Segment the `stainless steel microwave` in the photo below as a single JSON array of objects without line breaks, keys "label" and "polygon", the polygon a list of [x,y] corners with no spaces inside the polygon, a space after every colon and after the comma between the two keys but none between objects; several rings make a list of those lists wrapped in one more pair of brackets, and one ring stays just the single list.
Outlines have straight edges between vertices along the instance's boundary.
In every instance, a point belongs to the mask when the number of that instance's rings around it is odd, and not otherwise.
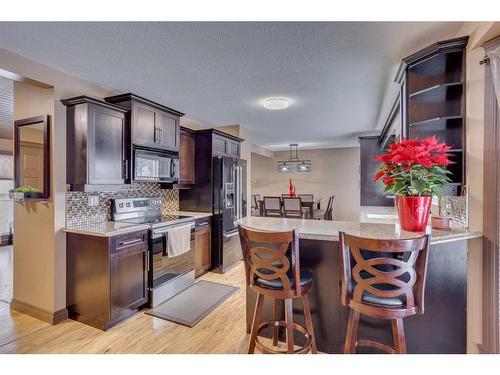
[{"label": "stainless steel microwave", "polygon": [[160,150],[145,149],[136,147],[133,148],[133,175],[135,181],[144,182],[155,182],[178,183],[179,177],[179,155],[176,153]]}]

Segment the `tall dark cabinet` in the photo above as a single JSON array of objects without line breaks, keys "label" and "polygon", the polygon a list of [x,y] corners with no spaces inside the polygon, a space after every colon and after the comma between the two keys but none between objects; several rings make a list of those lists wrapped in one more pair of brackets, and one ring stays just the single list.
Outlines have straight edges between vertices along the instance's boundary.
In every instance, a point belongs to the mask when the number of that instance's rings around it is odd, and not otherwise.
[{"label": "tall dark cabinet", "polygon": [[120,185],[125,183],[128,178],[128,171],[129,151],[126,146],[128,142],[128,128],[126,118],[126,110],[116,106],[85,96],[80,96],[61,101],[67,108],[67,182],[73,190],[92,190],[104,185]]},{"label": "tall dark cabinet", "polygon": [[131,135],[131,141],[132,145],[177,152],[179,151],[180,137],[180,118],[185,114],[131,93],[128,93],[105,98],[106,102],[118,105],[128,110],[130,115]]},{"label": "tall dark cabinet", "polygon": [[[383,153],[379,140],[380,140],[380,136],[367,136],[363,137],[359,137],[360,151],[360,185],[361,189],[360,194],[360,206],[394,206],[394,195],[384,193],[384,186],[380,183],[374,183],[374,177],[376,172],[380,166],[380,163],[374,162],[374,158],[378,155]],[[394,135],[389,138],[388,145],[394,141]]]},{"label": "tall dark cabinet", "polygon": [[401,134],[405,137],[411,139],[420,139],[433,135],[452,146],[453,163],[447,168],[453,173],[450,177],[453,182],[445,187],[445,195],[459,195],[465,182],[465,66],[466,48],[468,37],[462,37],[435,43],[403,59],[400,65],[395,81],[401,85]]}]

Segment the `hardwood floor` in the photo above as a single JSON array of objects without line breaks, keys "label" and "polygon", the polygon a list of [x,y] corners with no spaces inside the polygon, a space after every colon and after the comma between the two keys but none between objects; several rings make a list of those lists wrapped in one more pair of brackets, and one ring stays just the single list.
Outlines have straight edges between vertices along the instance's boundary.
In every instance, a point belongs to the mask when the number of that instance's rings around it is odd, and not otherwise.
[{"label": "hardwood floor", "polygon": [[245,330],[245,277],[242,263],[222,275],[209,272],[199,279],[231,284],[239,287],[240,289],[195,326],[190,328],[147,315],[142,311],[105,332],[71,320],[53,326],[30,317],[10,310],[8,304],[0,301],[0,353],[198,353],[246,353],[248,340]]},{"label": "hardwood floor", "polygon": [[0,249],[0,302],[10,303],[12,298],[13,282],[13,246],[1,246]]}]

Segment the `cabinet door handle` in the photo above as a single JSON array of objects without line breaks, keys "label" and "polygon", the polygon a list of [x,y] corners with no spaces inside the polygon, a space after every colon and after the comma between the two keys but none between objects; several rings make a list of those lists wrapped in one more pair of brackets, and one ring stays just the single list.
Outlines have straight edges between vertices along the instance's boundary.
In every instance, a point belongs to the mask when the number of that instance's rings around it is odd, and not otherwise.
[{"label": "cabinet door handle", "polygon": [[120,242],[119,247],[128,246],[134,244],[143,242],[143,239],[141,238],[137,238],[132,240]]},{"label": "cabinet door handle", "polygon": [[149,252],[147,249],[144,253],[145,255],[145,259],[146,271],[150,272],[149,271],[150,267],[149,264],[149,260],[150,260],[149,256]]}]

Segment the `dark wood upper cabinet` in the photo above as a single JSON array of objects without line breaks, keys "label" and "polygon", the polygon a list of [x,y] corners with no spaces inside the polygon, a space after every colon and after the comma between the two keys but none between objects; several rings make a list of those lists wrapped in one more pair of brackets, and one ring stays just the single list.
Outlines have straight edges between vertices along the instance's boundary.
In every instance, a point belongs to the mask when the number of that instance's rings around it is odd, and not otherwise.
[{"label": "dark wood upper cabinet", "polygon": [[129,93],[105,98],[105,101],[111,103],[118,105],[129,111],[131,126],[131,144],[139,146],[166,150],[171,151],[179,151],[180,135],[180,118],[185,114],[136,95]]},{"label": "dark wood upper cabinet", "polygon": [[61,100],[67,107],[67,182],[73,190],[95,190],[97,186],[108,185],[120,185],[126,183],[128,179],[129,152],[126,146],[128,135],[126,116],[126,110],[116,106],[85,96]]},{"label": "dark wood upper cabinet", "polygon": [[445,195],[455,195],[460,194],[461,186],[465,184],[465,101],[466,83],[465,75],[466,47],[469,37],[462,37],[435,43],[403,59],[398,70],[395,81],[401,85],[401,133],[404,137],[412,139],[420,139],[430,136],[435,135],[442,141],[452,146],[453,162],[448,168],[452,173],[450,177],[453,182],[445,186]]},{"label": "dark wood upper cabinet", "polygon": [[195,141],[194,132],[190,130],[185,128],[180,128],[180,145],[179,149],[180,169],[180,175],[179,184],[184,185],[190,185],[195,183]]},{"label": "dark wood upper cabinet", "polygon": [[212,138],[212,154],[219,156],[229,156],[240,157],[240,145],[241,139],[232,136],[219,131],[214,130]]}]

